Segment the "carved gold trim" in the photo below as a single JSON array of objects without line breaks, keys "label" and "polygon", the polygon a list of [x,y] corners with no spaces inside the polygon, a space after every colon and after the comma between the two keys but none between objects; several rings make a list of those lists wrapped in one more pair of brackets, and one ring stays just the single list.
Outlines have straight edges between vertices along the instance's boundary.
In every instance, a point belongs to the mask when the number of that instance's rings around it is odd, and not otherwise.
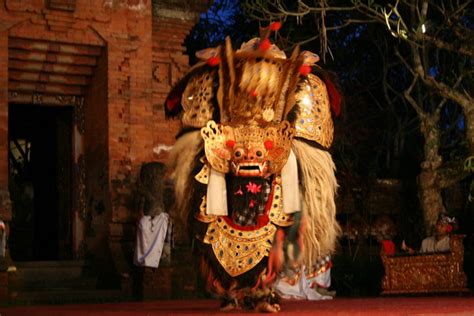
[{"label": "carved gold trim", "polygon": [[273,193],[272,204],[268,214],[271,222],[279,226],[286,227],[292,225],[294,222],[293,216],[290,214],[285,214],[283,210],[283,198],[282,194],[281,185],[280,186],[281,181],[280,176],[276,176],[275,183],[273,189]]},{"label": "carved gold trim", "polygon": [[191,78],[183,93],[182,99],[182,104],[184,111],[182,119],[183,124],[187,126],[197,127],[199,128],[205,126],[208,121],[212,118],[212,114],[214,110],[213,101],[214,96],[213,85],[214,79],[216,75],[216,71],[210,71],[195,76]]},{"label": "carved gold trim", "polygon": [[209,180],[210,169],[206,163],[195,177],[196,180],[201,183],[207,185]]},{"label": "carved gold trim", "polygon": [[334,130],[330,107],[328,92],[324,83],[321,79],[311,73],[306,79],[301,81],[298,85],[298,91],[295,97],[299,107],[296,117],[295,124],[295,136],[318,142],[320,144],[325,147],[329,147],[332,143]]},{"label": "carved gold trim", "polygon": [[436,253],[416,255],[396,256],[388,256],[384,253],[380,254],[385,271],[382,281],[382,294],[426,293],[447,292],[466,292],[467,279],[463,269],[463,264],[464,250],[462,240],[465,236],[457,235],[453,235],[450,241],[451,251],[446,253]]},{"label": "carved gold trim", "polygon": [[206,212],[206,196],[205,194],[202,198],[201,203],[199,209],[199,213],[194,217],[199,221],[205,223],[210,223],[216,220],[217,219],[216,215],[207,215]]},{"label": "carved gold trim", "polygon": [[276,227],[270,222],[266,225],[258,229],[250,231],[241,230],[230,226],[223,218],[219,218],[209,225],[204,239],[204,243],[211,244],[214,253],[218,261],[230,276],[234,277],[242,274],[254,268],[264,257],[269,255],[271,249]]}]

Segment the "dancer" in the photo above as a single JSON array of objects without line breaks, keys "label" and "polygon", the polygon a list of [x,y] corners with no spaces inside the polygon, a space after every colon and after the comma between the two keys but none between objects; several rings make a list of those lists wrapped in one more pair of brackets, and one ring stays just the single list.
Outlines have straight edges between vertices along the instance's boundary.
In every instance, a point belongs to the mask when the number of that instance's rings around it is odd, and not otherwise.
[{"label": "dancer", "polygon": [[[221,298],[223,310],[243,308],[264,312],[279,312],[280,306],[273,288],[274,281],[284,267],[303,265],[310,267],[320,255],[333,253],[339,229],[335,216],[334,197],[337,185],[334,173],[335,167],[327,148],[332,144],[333,126],[328,90],[333,85],[310,73],[318,59],[317,55],[295,49],[290,58],[269,40],[269,34],[279,28],[279,23],[274,23],[262,31],[262,36],[243,44],[237,51],[233,50],[230,39],[226,39],[225,45],[201,51],[196,55],[202,60],[172,90],[166,101],[167,116],[181,115],[183,126],[171,153],[169,166],[173,171],[171,176],[175,184],[176,209],[187,221],[200,263],[200,269],[208,290]],[[339,113],[339,96],[333,92],[335,111]]]}]

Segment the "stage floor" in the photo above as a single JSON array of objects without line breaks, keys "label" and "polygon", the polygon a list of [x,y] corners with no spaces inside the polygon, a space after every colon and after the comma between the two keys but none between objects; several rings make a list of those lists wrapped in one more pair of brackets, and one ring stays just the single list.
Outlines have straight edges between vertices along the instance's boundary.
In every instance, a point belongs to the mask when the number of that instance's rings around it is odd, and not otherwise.
[{"label": "stage floor", "polygon": [[[455,315],[470,316],[474,315],[474,297],[396,297],[392,298],[338,298],[328,301],[283,301],[282,310],[278,315],[296,315],[300,316],[307,315],[348,315],[352,316],[367,315],[397,316],[402,315]],[[245,315],[260,314],[249,311],[234,311],[226,313],[218,311],[218,302],[214,300],[165,300],[158,301],[71,305],[53,305],[21,307],[0,307],[0,316],[29,315],[33,316],[80,315],[120,316],[127,315],[199,315],[220,314]]]}]

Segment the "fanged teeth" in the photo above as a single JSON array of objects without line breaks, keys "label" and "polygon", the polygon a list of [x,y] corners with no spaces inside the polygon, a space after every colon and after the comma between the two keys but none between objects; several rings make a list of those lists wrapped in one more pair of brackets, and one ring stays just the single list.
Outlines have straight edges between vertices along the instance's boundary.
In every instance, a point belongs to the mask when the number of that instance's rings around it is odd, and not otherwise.
[{"label": "fanged teeth", "polygon": [[[267,163],[266,161],[262,163],[260,163],[244,162],[237,165],[233,162],[232,163],[233,168],[235,169],[237,174],[241,173],[254,174],[258,173],[262,173]],[[245,167],[253,167],[252,169]],[[258,168],[258,171],[255,169]]]}]

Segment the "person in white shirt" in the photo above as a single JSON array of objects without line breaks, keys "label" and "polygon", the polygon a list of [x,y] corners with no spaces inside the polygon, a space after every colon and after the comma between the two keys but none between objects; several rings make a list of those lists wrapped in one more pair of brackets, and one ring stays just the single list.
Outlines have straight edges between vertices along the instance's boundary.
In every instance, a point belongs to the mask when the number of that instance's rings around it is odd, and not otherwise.
[{"label": "person in white shirt", "polygon": [[[455,218],[442,213],[439,216],[435,226],[435,231],[434,235],[423,239],[422,244],[420,248],[420,253],[446,252],[450,250],[450,233],[453,231],[455,223]],[[402,250],[408,251],[411,255],[415,251],[411,248],[406,246],[404,241],[402,245]]]},{"label": "person in white shirt", "polygon": [[453,226],[455,223],[455,219],[444,214],[440,214],[440,215],[435,226],[435,235],[425,238],[422,242],[420,250],[421,253],[440,252],[445,252],[450,250],[450,234],[453,230]]},{"label": "person in white shirt", "polygon": [[158,268],[161,260],[170,255],[170,249],[172,241],[172,222],[170,216],[165,210],[163,198],[163,192],[164,164],[156,162],[152,162],[143,164],[140,173],[137,195],[137,205],[140,215],[137,225],[136,243],[135,247],[134,262],[136,266]]}]

